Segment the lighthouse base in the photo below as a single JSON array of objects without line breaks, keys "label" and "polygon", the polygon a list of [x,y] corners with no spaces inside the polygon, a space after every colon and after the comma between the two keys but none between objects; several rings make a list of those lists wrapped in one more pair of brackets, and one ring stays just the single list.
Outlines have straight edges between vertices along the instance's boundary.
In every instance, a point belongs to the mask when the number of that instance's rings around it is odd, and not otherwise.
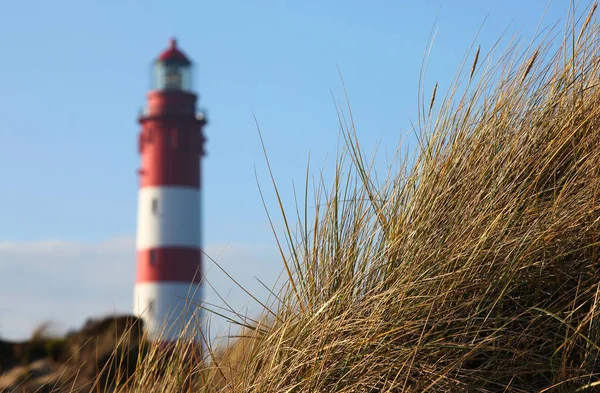
[{"label": "lighthouse base", "polygon": [[178,339],[187,339],[200,340],[201,325],[201,310],[200,305],[202,297],[200,284],[192,283],[168,282],[147,282],[135,284],[134,292],[134,313],[143,320],[148,337],[151,341],[172,342]]}]

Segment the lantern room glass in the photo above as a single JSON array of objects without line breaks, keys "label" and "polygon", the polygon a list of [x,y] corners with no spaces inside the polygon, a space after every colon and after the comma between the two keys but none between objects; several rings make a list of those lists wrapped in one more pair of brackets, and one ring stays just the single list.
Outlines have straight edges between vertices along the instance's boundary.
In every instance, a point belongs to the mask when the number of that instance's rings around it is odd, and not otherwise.
[{"label": "lantern room glass", "polygon": [[177,91],[192,92],[192,72],[191,65],[177,62],[160,61],[155,63],[154,67],[153,90],[170,91]]}]

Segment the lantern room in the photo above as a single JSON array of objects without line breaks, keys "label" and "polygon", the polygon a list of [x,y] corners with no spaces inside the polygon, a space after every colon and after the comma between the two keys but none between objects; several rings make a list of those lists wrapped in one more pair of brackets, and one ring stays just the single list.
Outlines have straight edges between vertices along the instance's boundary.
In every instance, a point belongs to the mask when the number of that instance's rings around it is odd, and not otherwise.
[{"label": "lantern room", "polygon": [[163,52],[156,60],[153,67],[153,85],[151,89],[161,91],[173,91],[192,92],[192,62],[178,49],[176,40],[172,38],[168,49]]}]

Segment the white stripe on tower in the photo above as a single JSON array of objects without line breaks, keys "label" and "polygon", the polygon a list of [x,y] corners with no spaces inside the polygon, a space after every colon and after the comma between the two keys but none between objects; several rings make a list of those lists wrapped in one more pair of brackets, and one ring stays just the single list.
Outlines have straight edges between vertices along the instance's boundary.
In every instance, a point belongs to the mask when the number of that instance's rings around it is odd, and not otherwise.
[{"label": "white stripe on tower", "polygon": [[141,187],[139,194],[139,200],[137,246],[137,250],[165,247],[181,246],[186,247],[199,247],[200,235],[200,192],[199,188],[176,186]]},{"label": "white stripe on tower", "polygon": [[202,299],[201,284],[196,284],[169,282],[142,282],[135,285],[134,306],[137,314],[144,320],[148,337],[152,340],[158,340],[162,342],[173,342],[177,339],[184,336],[192,336],[197,339],[201,316],[199,305]]}]

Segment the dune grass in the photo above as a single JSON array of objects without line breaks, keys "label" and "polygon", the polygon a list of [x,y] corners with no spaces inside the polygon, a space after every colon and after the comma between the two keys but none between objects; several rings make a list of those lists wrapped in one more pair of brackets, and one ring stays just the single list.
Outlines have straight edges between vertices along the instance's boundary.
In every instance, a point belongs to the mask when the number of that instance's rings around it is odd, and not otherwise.
[{"label": "dune grass", "polygon": [[380,182],[360,146],[349,106],[340,112],[340,129],[346,143],[338,158],[335,179],[330,189],[319,183],[311,200],[307,193],[293,214],[279,201],[287,230],[278,240],[290,279],[267,326],[242,342],[235,359],[235,370],[221,382],[221,392],[497,392],[570,391],[594,389],[600,379],[599,344],[599,302],[600,136],[600,38],[594,4],[568,28],[560,42],[549,33],[521,52],[512,43],[497,59],[474,50],[445,98],[423,96],[418,125],[419,150],[414,159],[401,154]]},{"label": "dune grass", "polygon": [[318,181],[311,192],[307,178],[304,198],[291,210],[280,200],[279,211],[286,225],[284,233],[275,232],[289,281],[257,325],[240,319],[245,335],[227,348],[208,348],[202,359],[186,355],[188,346],[182,342],[168,359],[163,350],[154,348],[139,362],[136,373],[114,391],[159,392],[516,392],[559,392],[594,391],[600,386],[600,298],[600,88],[600,26],[595,21],[595,2],[571,23],[560,40],[548,33],[521,51],[515,42],[496,57],[473,48],[445,97],[435,88],[431,95],[423,93],[416,130],[420,147],[413,157],[399,152],[382,179],[361,149],[349,105],[339,109],[340,130],[344,142],[338,156],[333,184],[328,186]]}]

